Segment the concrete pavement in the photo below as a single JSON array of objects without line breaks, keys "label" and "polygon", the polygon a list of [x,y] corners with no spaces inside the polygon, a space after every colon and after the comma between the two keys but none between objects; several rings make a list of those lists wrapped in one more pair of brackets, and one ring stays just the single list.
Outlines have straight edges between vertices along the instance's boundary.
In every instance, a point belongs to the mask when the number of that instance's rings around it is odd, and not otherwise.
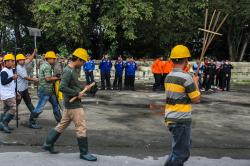
[{"label": "concrete pavement", "polygon": [[[169,154],[171,142],[169,133],[163,122],[163,117],[157,115],[149,109],[149,104],[153,103],[164,104],[165,94],[161,93],[152,92],[149,85],[141,85],[135,92],[127,91],[99,91],[96,97],[84,97],[83,104],[86,109],[89,145],[92,152],[99,155],[101,160],[117,163],[122,165],[125,160],[144,165],[149,164],[162,165],[165,160],[165,155]],[[193,141],[192,156],[202,156],[200,157],[192,157],[186,165],[191,166],[213,165],[220,164],[220,162],[226,166],[242,166],[250,166],[250,113],[250,90],[248,86],[238,87],[232,87],[232,92],[210,92],[202,94],[202,102],[193,107],[193,118],[192,135]],[[19,108],[20,114],[20,127],[11,134],[4,134],[0,131],[0,162],[11,160],[11,156],[19,155],[25,159],[34,162],[32,158],[44,158],[54,160],[60,163],[58,160],[65,157],[70,159],[62,163],[80,163],[84,162],[78,160],[78,154],[73,154],[78,152],[77,143],[73,124],[63,133],[56,144],[56,148],[66,154],[60,154],[57,156],[51,156],[43,152],[40,148],[50,128],[56,125],[52,112],[50,104],[47,104],[44,111],[37,121],[44,127],[40,130],[34,130],[27,128],[27,123],[29,115],[26,106],[22,103]],[[37,97],[34,91],[32,93],[32,100],[35,105]],[[16,125],[14,121],[10,125],[12,126]],[[149,155],[152,159],[147,159]],[[124,156],[119,158],[118,156]]]},{"label": "concrete pavement", "polygon": [[[151,157],[147,157],[143,159],[139,159],[125,156],[107,156],[97,155],[99,161],[95,162],[89,162],[79,159],[77,153],[72,153],[64,154],[64,153],[53,155],[46,153],[16,152],[9,152],[7,153],[0,153],[0,157],[1,165],[18,166],[76,166],[132,166],[159,166],[164,165],[165,157],[155,158]],[[204,157],[192,157],[184,166],[250,166],[250,160],[234,160],[230,158],[213,159],[209,159]]]}]

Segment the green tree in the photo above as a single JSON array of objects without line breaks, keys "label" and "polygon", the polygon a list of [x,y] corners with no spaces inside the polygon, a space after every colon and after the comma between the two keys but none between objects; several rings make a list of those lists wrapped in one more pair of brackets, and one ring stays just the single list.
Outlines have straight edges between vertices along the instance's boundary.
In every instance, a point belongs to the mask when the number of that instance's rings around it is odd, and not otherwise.
[{"label": "green tree", "polygon": [[229,14],[229,16],[223,29],[224,36],[225,36],[224,41],[227,42],[228,51],[229,55],[231,61],[243,61],[245,54],[246,56],[246,51],[249,46],[250,34],[250,29],[249,25],[250,21],[250,2],[247,0],[240,0],[236,1],[232,0],[222,1],[224,0],[216,1],[213,0],[209,2],[210,9],[211,8],[218,9],[224,12],[225,13]]},{"label": "green tree", "polygon": [[163,53],[156,50],[162,50],[166,54],[171,50],[172,46],[178,43],[186,44],[187,42],[192,41],[196,35],[197,37],[198,29],[203,23],[203,17],[204,19],[203,13],[206,3],[202,0],[195,1],[181,0],[176,1],[174,0],[152,0],[153,6],[153,18],[149,21],[145,21],[140,24],[138,28],[141,33],[136,40],[136,44],[134,45],[139,45],[140,48],[144,48],[145,50],[150,51],[149,48],[157,54]]},{"label": "green tree", "polygon": [[[91,45],[91,41],[94,37],[102,41],[97,41],[101,46],[106,45],[108,51],[113,43],[117,41],[119,37],[125,40],[133,40],[136,38],[137,28],[137,22],[145,19],[148,20],[151,18],[153,9],[150,2],[139,0],[121,0],[113,1],[91,0],[80,1],[78,0],[58,0],[50,1],[36,0],[32,8],[36,22],[37,22],[39,27],[45,32],[47,37],[62,41],[68,46],[73,42],[75,46],[90,47]],[[122,34],[118,36],[118,32]]]},{"label": "green tree", "polygon": [[[3,47],[4,47],[12,51],[15,49],[11,49],[8,45],[12,46],[13,47],[12,43],[18,47],[22,48],[24,47],[24,43],[29,43],[26,37],[26,26],[30,26],[35,24],[32,20],[32,13],[29,9],[29,6],[32,4],[33,0],[21,0],[23,1],[15,0],[0,0],[0,11],[1,9],[0,16],[1,37],[2,45],[1,49],[5,49]],[[12,36],[12,29],[13,31],[14,39]],[[3,44],[4,42],[5,46]],[[8,40],[13,40],[11,41]]]}]

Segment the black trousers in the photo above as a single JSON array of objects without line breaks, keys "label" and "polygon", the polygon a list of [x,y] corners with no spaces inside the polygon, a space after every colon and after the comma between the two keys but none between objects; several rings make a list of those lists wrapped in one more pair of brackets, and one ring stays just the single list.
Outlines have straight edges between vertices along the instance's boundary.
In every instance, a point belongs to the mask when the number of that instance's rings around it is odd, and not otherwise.
[{"label": "black trousers", "polygon": [[219,86],[219,82],[220,72],[219,70],[216,70],[216,75],[215,86]]},{"label": "black trousers", "polygon": [[120,91],[122,88],[122,75],[117,73],[115,73],[115,78],[113,84],[113,89],[117,89],[117,87]]},{"label": "black trousers", "polygon": [[211,85],[214,86],[215,84],[215,75],[213,73],[210,78]]},{"label": "black trousers", "polygon": [[207,92],[210,88],[211,89],[212,80],[211,75],[206,75],[205,89]]},{"label": "black trousers", "polygon": [[17,101],[17,105],[19,105],[20,104],[22,99],[23,99],[30,112],[32,112],[34,110],[34,106],[31,101],[30,95],[29,94],[28,89],[27,89],[23,91],[19,91],[19,93],[21,96],[21,100],[19,100]]},{"label": "black trousers", "polygon": [[203,78],[202,87],[205,88],[206,88],[207,75],[205,74],[204,73]]},{"label": "black trousers", "polygon": [[133,75],[125,75],[125,88],[126,90],[130,89],[131,90],[135,90],[134,85],[135,80],[135,76]]},{"label": "black trousers", "polygon": [[230,89],[230,84],[231,74],[224,74],[223,81],[223,88],[221,89],[225,89],[225,87],[228,92]]},{"label": "black trousers", "polygon": [[163,78],[161,77],[163,77],[162,74],[154,74],[154,76],[155,82],[153,86],[153,90],[155,90],[159,89],[160,90],[161,89],[162,81]]},{"label": "black trousers", "polygon": [[92,83],[93,81],[94,83],[94,78],[93,71],[89,72],[85,72],[86,81],[88,85]]},{"label": "black trousers", "polygon": [[104,89],[105,89],[105,83],[106,81],[106,85],[107,89],[111,89],[110,76],[111,78],[110,73],[111,72],[101,72],[101,88]]},{"label": "black trousers", "polygon": [[164,73],[161,80],[161,89],[164,90],[165,90],[165,80],[168,74],[169,73]]}]

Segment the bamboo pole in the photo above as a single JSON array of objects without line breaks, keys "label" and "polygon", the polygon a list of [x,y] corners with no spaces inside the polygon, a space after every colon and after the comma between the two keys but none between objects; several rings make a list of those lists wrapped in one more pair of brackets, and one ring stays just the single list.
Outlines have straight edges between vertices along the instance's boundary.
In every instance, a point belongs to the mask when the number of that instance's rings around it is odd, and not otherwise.
[{"label": "bamboo pole", "polygon": [[[204,29],[200,28],[198,29],[204,32],[204,36],[203,43],[202,52],[200,58],[200,59],[197,70],[196,71],[195,76],[198,76],[201,63],[206,52],[208,48],[215,36],[215,35],[219,35],[221,36],[223,34],[218,33],[221,27],[224,23],[228,16],[228,14],[226,15],[218,26],[217,28],[217,26],[220,16],[221,12],[218,12],[216,18],[214,22],[214,17],[216,13],[216,11],[215,9],[211,18],[210,23],[208,28],[206,28],[207,21],[208,9],[206,9],[205,16],[205,24]],[[211,28],[212,25],[212,30]]]}]

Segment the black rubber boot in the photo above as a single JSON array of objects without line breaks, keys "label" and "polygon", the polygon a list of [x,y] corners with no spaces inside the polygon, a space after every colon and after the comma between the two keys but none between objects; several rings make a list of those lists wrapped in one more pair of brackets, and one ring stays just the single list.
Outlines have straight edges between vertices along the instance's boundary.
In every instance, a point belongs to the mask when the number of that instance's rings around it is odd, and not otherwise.
[{"label": "black rubber boot", "polygon": [[47,137],[45,142],[44,143],[42,148],[47,151],[48,151],[52,154],[56,154],[60,152],[54,150],[54,144],[57,140],[61,134],[59,133],[53,128],[54,129],[51,129]]},{"label": "black rubber boot", "polygon": [[78,139],[77,137],[78,143],[78,144],[80,152],[80,158],[88,161],[97,161],[97,158],[88,152],[88,144],[87,137],[79,137]]},{"label": "black rubber boot", "polygon": [[180,161],[173,161],[171,162],[167,160],[164,165],[165,166],[184,166],[184,164]]},{"label": "black rubber boot", "polygon": [[2,121],[0,125],[0,129],[4,131],[6,133],[11,133],[11,130],[11,129],[13,129],[8,126],[9,122],[13,119],[14,115],[9,113],[6,113],[4,116]]},{"label": "black rubber boot", "polygon": [[4,113],[1,113],[0,116],[0,122],[2,122],[4,115]]},{"label": "black rubber boot", "polygon": [[38,123],[37,125],[36,118],[38,118],[38,117],[40,113],[31,112],[29,122],[29,127],[33,129],[41,129],[42,128]]}]

